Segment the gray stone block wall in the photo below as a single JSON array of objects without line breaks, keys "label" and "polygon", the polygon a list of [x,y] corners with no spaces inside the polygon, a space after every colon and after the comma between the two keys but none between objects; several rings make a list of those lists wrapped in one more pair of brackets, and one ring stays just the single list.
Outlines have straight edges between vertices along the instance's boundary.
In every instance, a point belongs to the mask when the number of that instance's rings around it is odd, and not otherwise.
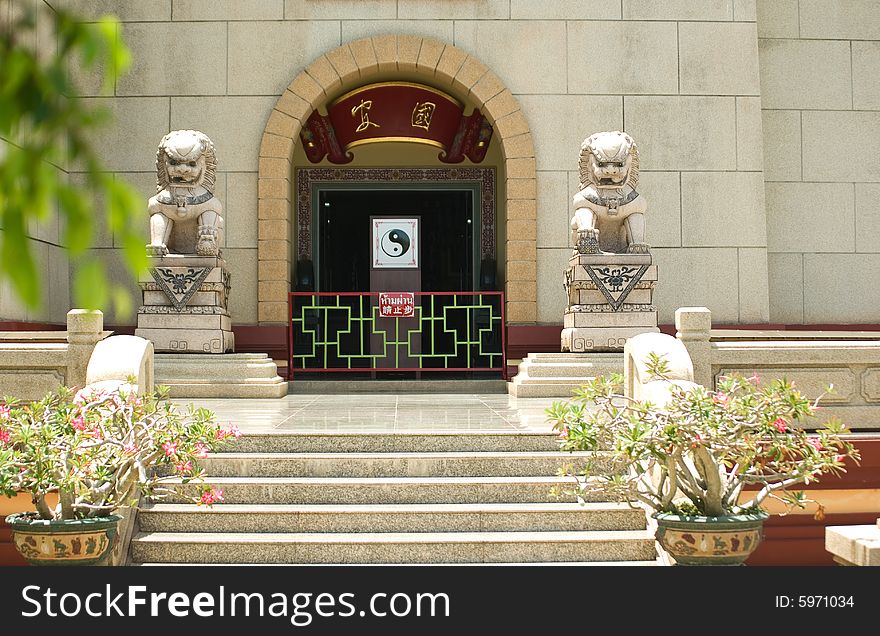
[{"label": "gray stone block wall", "polygon": [[[765,166],[770,313],[771,321],[786,323],[877,323],[880,288],[871,274],[880,264],[880,204],[880,7],[872,1],[757,0]],[[849,169],[841,170],[838,149],[847,148]]]},{"label": "gray stone block wall", "polygon": [[[234,280],[232,318],[237,325],[257,322],[257,174],[260,139],[274,103],[290,80],[322,54],[358,37],[389,33],[425,35],[454,45],[483,61],[518,99],[534,139],[537,170],[537,322],[559,324],[565,304],[560,275],[567,259],[570,200],[577,187],[576,156],[581,139],[598,130],[625,129],[636,139],[642,154],[641,190],[648,200],[648,238],[663,276],[656,292],[661,323],[671,323],[676,306],[710,306],[717,323],[806,322],[878,322],[873,311],[878,296],[848,271],[871,268],[879,250],[871,237],[880,227],[875,202],[880,192],[880,35],[874,2],[804,0],[597,0],[592,2],[509,0],[375,0],[257,0],[235,1],[183,0],[62,0],[91,19],[109,10],[118,14],[135,63],[111,97],[97,97],[95,84],[82,79],[89,98],[112,108],[117,124],[99,138],[109,168],[150,194],[156,142],[170,129],[192,127],[205,131],[216,143],[219,162],[218,188],[228,212],[227,259],[241,263]],[[860,148],[844,179],[824,159],[825,140],[831,135]],[[117,247],[105,236],[99,252],[115,267]],[[826,211],[834,201],[835,235],[826,239]],[[849,301],[839,306],[840,284]]]}]

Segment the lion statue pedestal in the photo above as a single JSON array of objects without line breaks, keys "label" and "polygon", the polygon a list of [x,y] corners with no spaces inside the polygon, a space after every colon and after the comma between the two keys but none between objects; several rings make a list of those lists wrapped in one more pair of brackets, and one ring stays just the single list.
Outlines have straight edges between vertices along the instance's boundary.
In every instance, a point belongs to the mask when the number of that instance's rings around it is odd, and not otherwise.
[{"label": "lion statue pedestal", "polygon": [[228,303],[231,275],[222,256],[223,232],[222,206],[213,193],[217,165],[213,142],[200,131],[178,130],[162,137],[157,154],[157,194],[149,199],[150,223],[150,242],[146,247],[150,262],[149,273],[139,281],[144,301],[138,312],[137,335],[152,340],[156,352],[154,366],[155,384],[169,386],[171,398],[279,398],[287,394],[287,382],[278,375],[276,363],[266,353],[233,353],[234,342]]},{"label": "lion statue pedestal", "polygon": [[573,390],[592,377],[623,372],[622,351],[627,340],[640,333],[657,332],[657,313],[653,303],[653,291],[657,281],[657,270],[646,242],[644,217],[647,207],[645,200],[636,190],[639,172],[639,159],[636,145],[629,135],[618,131],[593,134],[583,142],[580,154],[580,187],[573,199],[574,216],[571,220],[572,240],[575,248],[565,272],[564,285],[568,299],[561,338],[561,353],[531,353],[519,364],[519,372],[508,385],[508,393],[515,397],[570,397]]},{"label": "lion statue pedestal", "polygon": [[581,187],[573,199],[574,215],[571,221],[572,241],[576,247],[566,271],[564,284],[568,299],[561,340],[561,350],[570,352],[621,351],[628,338],[643,332],[657,332],[657,313],[653,303],[653,292],[657,279],[657,271],[645,239],[646,200],[637,192],[639,165],[637,146],[629,135],[617,131],[593,134],[582,143],[579,163]]},{"label": "lion statue pedestal", "polygon": [[217,165],[213,142],[200,131],[178,130],[165,135],[159,145],[157,156],[157,194],[148,201],[150,214],[149,275],[139,281],[143,293],[143,303],[138,312],[137,335],[151,340],[157,352],[220,354],[234,350],[234,342],[228,307],[230,276],[221,252],[223,237],[222,206],[213,193]]}]

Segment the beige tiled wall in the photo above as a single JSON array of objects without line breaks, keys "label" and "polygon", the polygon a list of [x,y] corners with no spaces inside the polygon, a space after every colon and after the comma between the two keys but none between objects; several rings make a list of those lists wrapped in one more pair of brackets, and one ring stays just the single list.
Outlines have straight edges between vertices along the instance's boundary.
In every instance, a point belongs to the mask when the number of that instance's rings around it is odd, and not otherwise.
[{"label": "beige tiled wall", "polygon": [[786,323],[880,323],[876,277],[880,247],[880,43],[880,3],[872,0],[757,0],[766,189],[767,233],[771,321]]},{"label": "beige tiled wall", "polygon": [[[533,140],[538,180],[511,181],[507,186],[526,202],[537,196],[537,261],[531,261],[535,243],[531,237],[521,242],[529,257],[515,262],[538,268],[537,289],[524,287],[517,292],[537,295],[537,322],[560,324],[564,301],[560,275],[569,251],[568,224],[571,196],[577,188],[577,154],[583,138],[604,129],[627,129],[641,146],[641,190],[649,203],[648,232],[661,268],[657,295],[661,322],[671,323],[676,306],[708,304],[717,323],[760,322],[769,319],[767,239],[763,185],[762,126],[791,131],[792,118],[763,121],[756,14],[766,20],[769,11],[783,23],[791,13],[790,2],[756,12],[754,0],[430,0],[46,0],[73,7],[91,19],[111,10],[119,14],[136,63],[109,99],[95,96],[98,87],[85,83],[93,100],[109,105],[117,117],[115,127],[99,138],[109,169],[135,179],[149,195],[157,141],[170,129],[189,126],[206,131],[216,144],[227,219],[226,250],[241,270],[234,278],[233,320],[240,324],[257,322],[256,296],[258,285],[257,174],[262,135],[276,101],[290,81],[321,55],[360,37],[393,33],[419,35],[452,44],[487,65],[521,105],[530,134],[519,136],[529,151]],[[773,150],[788,160],[779,170],[823,169],[805,159],[802,167],[793,153]],[[357,65],[331,60],[346,82],[357,82]],[[858,56],[859,64],[870,69],[880,54],[866,46]],[[869,84],[856,91],[863,103],[876,103],[880,96]],[[377,65],[396,72],[395,56],[377,50]],[[867,203],[851,212],[857,220],[869,214]],[[112,238],[104,237],[101,249],[115,254]],[[440,67],[456,60],[443,58]],[[502,125],[523,126],[513,120]]]},{"label": "beige tiled wall", "polygon": [[[509,22],[500,29],[490,22],[475,23],[462,30],[455,26],[456,46],[495,60],[487,63],[507,82],[512,82],[534,136],[538,175],[538,322],[557,323],[565,305],[561,274],[570,253],[568,223],[571,213],[571,197],[578,187],[577,160],[580,143],[588,135],[599,130],[624,129],[639,143],[642,173],[639,189],[648,201],[647,232],[661,271],[656,297],[661,322],[671,323],[676,307],[695,304],[708,305],[719,323],[767,322],[769,314],[758,48],[754,2],[726,0],[687,1],[623,0],[616,8],[613,3],[544,2],[533,14],[549,20],[531,23]],[[561,28],[554,18],[565,18],[565,57],[555,53],[556,44],[548,41],[540,51],[529,49],[534,24],[544,34]],[[502,43],[512,39],[526,55],[508,56]],[[543,69],[539,77],[523,75],[529,65]],[[480,48],[470,50],[473,30]],[[564,91],[558,76],[564,68],[566,81]],[[526,3],[513,2],[521,12]]]}]

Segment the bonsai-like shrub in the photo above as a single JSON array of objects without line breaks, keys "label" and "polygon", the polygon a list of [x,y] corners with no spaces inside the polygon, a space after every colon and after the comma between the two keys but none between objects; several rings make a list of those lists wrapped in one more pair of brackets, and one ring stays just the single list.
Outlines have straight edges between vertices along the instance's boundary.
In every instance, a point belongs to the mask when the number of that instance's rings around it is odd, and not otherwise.
[{"label": "bonsai-like shrub", "polygon": [[[816,414],[819,402],[806,399],[790,382],[776,379],[761,388],[758,377],[721,377],[714,392],[698,385],[687,390],[670,382],[670,399],[662,406],[635,401],[621,394],[622,377],[598,377],[576,391],[573,402],[556,402],[546,412],[559,434],[562,450],[596,451],[582,474],[575,474],[576,488],[564,491],[582,496],[599,491],[619,501],[643,503],[657,512],[712,517],[757,512],[768,497],[780,500],[790,509],[816,503],[818,520],[824,517],[822,506],[790,487],[809,484],[821,475],[845,473],[845,459],[859,460],[858,450],[841,436],[848,432],[840,421],[831,417],[820,430],[810,434],[804,427],[806,419]],[[657,379],[666,380],[666,362],[655,355],[649,360],[648,371]]]},{"label": "bonsai-like shrub", "polygon": [[[185,483],[201,480],[203,472],[197,462],[229,439],[241,435],[237,428],[223,429],[213,421],[213,414],[206,409],[189,407],[184,412],[167,400],[167,388],[143,397],[123,389],[114,392],[86,389],[76,392],[65,388],[32,404],[6,400],[0,402],[0,495],[12,496],[17,492],[29,492],[37,512],[32,517],[42,519],[77,519],[110,516],[119,506],[135,505],[140,495],[158,499],[174,491],[161,485],[172,479],[180,479]],[[209,505],[223,500],[223,492],[203,485],[195,502]],[[46,502],[49,493],[57,493],[58,505],[53,508]]]}]

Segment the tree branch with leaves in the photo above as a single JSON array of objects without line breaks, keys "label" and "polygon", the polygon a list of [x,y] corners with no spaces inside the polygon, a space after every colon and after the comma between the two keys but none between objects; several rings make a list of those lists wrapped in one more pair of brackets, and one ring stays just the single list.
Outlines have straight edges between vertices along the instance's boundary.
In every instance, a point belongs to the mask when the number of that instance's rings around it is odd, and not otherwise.
[{"label": "tree branch with leaves", "polygon": [[[61,244],[65,247],[73,269],[71,301],[76,306],[98,310],[113,302],[119,315],[131,312],[130,301],[124,286],[109,284],[102,261],[89,249],[94,243],[97,227],[102,225],[122,248],[125,263],[132,277],[146,268],[141,227],[145,227],[146,212],[138,192],[103,167],[100,148],[94,147],[90,135],[108,123],[108,113],[79,99],[77,87],[68,70],[73,66],[102,75],[103,94],[111,94],[116,79],[129,65],[129,52],[118,34],[121,28],[115,17],[105,17],[94,23],[85,23],[69,12],[40,4],[41,17],[50,23],[49,33],[58,46],[40,47],[36,14],[31,2],[11,0],[11,10],[0,15],[0,204],[0,282],[6,280],[26,307],[39,308],[43,294],[32,241],[28,240],[34,226],[48,223],[57,208],[61,220]],[[73,168],[84,175],[83,183],[72,182],[67,175]],[[104,201],[103,211],[95,202]]]}]

